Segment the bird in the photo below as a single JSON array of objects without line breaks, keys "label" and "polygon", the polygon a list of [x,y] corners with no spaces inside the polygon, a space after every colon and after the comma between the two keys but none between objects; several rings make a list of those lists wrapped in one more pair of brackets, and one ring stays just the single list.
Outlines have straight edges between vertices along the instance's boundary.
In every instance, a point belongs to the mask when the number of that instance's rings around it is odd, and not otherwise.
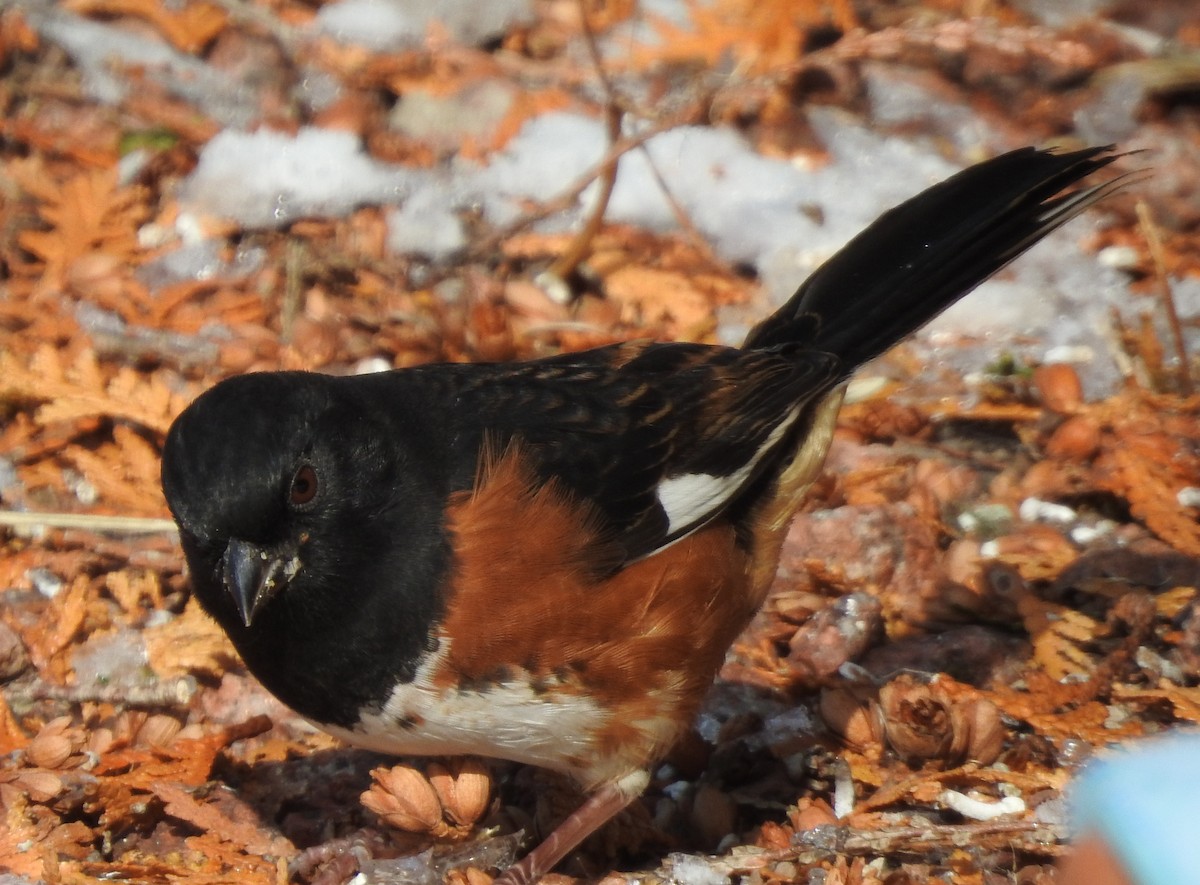
[{"label": "bird", "polygon": [[276,697],[321,728],[354,745],[396,755],[481,756],[531,764],[571,775],[586,797],[579,808],[498,879],[504,885],[535,882],[646,789],[652,769],[690,726],[733,641],[765,601],[788,526],[822,467],[848,380],[859,366],[886,351],[1055,229],[1123,185],[1124,175],[1083,183],[1120,156],[1111,145],[1063,152],[1024,147],[967,168],[886,212],[812,273],[789,300],[752,329],[740,347],[681,342],[632,341],[522,362],[433,364],[353,376],[285,371],[231,376],[202,393],[173,421],[162,448],[161,479],[198,602],[228,635],[248,670]]}]

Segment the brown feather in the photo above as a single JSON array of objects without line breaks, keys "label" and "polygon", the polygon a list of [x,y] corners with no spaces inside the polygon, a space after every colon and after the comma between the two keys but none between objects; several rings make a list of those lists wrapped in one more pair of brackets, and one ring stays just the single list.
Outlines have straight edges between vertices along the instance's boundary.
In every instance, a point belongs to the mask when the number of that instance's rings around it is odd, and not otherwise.
[{"label": "brown feather", "polygon": [[810,423],[790,459],[784,462],[771,488],[751,511],[749,535],[753,540],[752,577],[750,583],[752,597],[757,600],[756,607],[763,602],[776,574],[781,548],[793,518],[812,484],[819,476],[836,428],[837,416],[845,395],[845,384],[836,388],[816,405]]},{"label": "brown feather", "polygon": [[458,496],[449,507],[449,525],[455,539],[456,560],[441,633],[450,640],[447,657],[435,680],[447,685],[463,683],[485,689],[487,684],[525,677],[551,694],[586,695],[612,714],[607,728],[596,736],[594,757],[567,762],[587,788],[645,767],[668,748],[692,719],[731,643],[762,601],[750,591],[751,556],[737,544],[734,527],[719,520],[650,558],[631,564],[607,579],[596,580],[595,558],[609,555],[586,506],[570,498],[556,483],[536,487],[518,446],[512,447],[481,470],[483,478],[473,493]]}]

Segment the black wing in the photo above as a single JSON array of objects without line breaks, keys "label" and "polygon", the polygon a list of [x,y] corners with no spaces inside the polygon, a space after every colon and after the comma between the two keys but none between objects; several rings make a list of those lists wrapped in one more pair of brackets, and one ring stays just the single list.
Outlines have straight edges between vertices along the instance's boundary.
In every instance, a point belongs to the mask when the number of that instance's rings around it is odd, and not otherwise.
[{"label": "black wing", "polygon": [[428,403],[445,403],[445,437],[457,453],[452,488],[469,489],[485,444],[500,447],[517,440],[531,456],[541,481],[554,480],[594,507],[604,537],[619,544],[624,562],[642,558],[713,520],[774,463],[790,429],[804,422],[807,408],[828,392],[842,375],[841,362],[826,353],[788,349],[746,351],[705,345],[629,343],[527,363],[424,367],[399,372],[406,381],[429,385]]},{"label": "black wing", "polygon": [[422,421],[442,428],[451,456],[451,490],[470,489],[484,444],[520,440],[534,456],[540,480],[555,480],[594,506],[607,536],[619,542],[625,562],[645,556],[700,527],[737,502],[803,440],[816,403],[863,362],[882,352],[966,293],[1045,235],[1121,185],[1121,178],[1071,192],[1066,188],[1116,159],[1106,147],[1058,154],[1028,148],[973,166],[887,212],[815,272],[783,307],[752,331],[743,350],[699,345],[631,343],[515,365],[434,366],[395,373],[396,384],[424,386]]}]

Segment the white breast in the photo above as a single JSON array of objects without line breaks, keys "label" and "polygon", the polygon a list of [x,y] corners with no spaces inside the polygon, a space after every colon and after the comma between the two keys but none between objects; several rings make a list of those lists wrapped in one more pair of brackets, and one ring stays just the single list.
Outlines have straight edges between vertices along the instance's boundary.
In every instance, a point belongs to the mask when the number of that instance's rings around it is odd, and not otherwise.
[{"label": "white breast", "polygon": [[381,711],[365,714],[351,730],[319,723],[320,728],[356,746],[397,755],[474,755],[511,760],[569,772],[576,770],[571,760],[583,760],[594,754],[589,737],[602,730],[610,715],[585,697],[540,686],[538,692],[525,682],[496,682],[479,691],[436,689],[430,678],[438,669],[449,648],[449,640],[443,636],[439,649],[422,663],[413,681],[397,685]]}]

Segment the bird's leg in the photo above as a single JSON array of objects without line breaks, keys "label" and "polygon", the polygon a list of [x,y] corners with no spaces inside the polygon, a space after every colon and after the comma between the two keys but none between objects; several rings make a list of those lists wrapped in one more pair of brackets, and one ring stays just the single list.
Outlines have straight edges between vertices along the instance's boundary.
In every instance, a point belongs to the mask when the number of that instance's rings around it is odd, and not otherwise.
[{"label": "bird's leg", "polygon": [[492,885],[530,885],[551,871],[555,865],[589,836],[610,820],[643,792],[649,781],[648,772],[638,771],[615,783],[606,785],[592,795],[528,854],[497,879]]}]

